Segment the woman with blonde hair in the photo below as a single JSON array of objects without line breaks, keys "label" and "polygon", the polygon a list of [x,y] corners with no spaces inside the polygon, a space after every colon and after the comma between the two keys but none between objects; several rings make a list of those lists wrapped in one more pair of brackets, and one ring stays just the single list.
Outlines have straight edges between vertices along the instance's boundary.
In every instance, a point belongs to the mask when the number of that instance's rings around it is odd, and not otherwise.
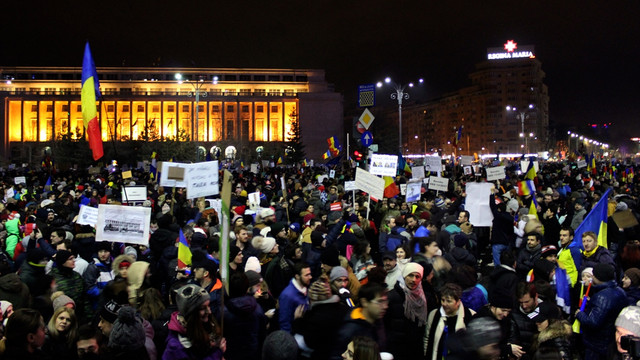
[{"label": "woman with blonde hair", "polygon": [[76,343],[78,335],[78,321],[75,312],[72,308],[64,307],[58,307],[53,314],[47,325],[48,333],[45,339],[45,342],[42,348],[45,353],[52,355],[54,359],[67,359],[76,357]]}]

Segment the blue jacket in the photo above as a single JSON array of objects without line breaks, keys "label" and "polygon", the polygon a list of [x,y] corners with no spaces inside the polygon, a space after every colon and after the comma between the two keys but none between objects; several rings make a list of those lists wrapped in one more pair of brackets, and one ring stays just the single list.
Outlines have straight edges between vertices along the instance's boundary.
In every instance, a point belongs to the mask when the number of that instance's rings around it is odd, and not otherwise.
[{"label": "blue jacket", "polygon": [[593,295],[587,303],[584,312],[578,312],[576,318],[580,321],[583,332],[583,341],[586,347],[595,352],[605,355],[608,347],[615,339],[615,320],[620,312],[627,304],[627,298],[625,293],[613,280],[594,287],[597,292]]},{"label": "blue jacket", "polygon": [[253,296],[249,295],[244,296],[228,299],[227,297],[224,312],[224,335],[227,341],[227,350],[224,355],[224,358],[229,360],[242,359],[255,359],[260,358],[259,345],[265,337],[267,321],[262,309]]},{"label": "blue jacket", "polygon": [[297,289],[293,283],[295,277],[284,290],[279,297],[279,322],[281,330],[291,332],[296,308],[300,305],[305,305],[305,307],[309,305],[308,297]]}]

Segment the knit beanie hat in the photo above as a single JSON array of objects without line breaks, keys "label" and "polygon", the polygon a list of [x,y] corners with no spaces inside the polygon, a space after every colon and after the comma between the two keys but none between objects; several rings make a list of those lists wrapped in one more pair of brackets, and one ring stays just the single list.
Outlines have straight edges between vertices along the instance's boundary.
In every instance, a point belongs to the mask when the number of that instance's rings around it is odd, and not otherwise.
[{"label": "knit beanie hat", "polygon": [[271,225],[271,235],[274,237],[280,232],[284,229],[285,229],[286,225],[280,222],[278,222]]},{"label": "knit beanie hat", "polygon": [[95,244],[95,251],[97,252],[103,250],[111,252],[112,250],[112,243],[108,241],[96,241]]},{"label": "knit beanie hat", "polygon": [[461,247],[461,248],[467,245],[468,244],[468,240],[466,236],[462,234],[458,234],[454,236],[454,245],[457,247]]},{"label": "knit beanie hat", "polygon": [[261,267],[258,258],[254,256],[252,256],[247,259],[247,261],[245,265],[245,272],[251,270],[256,272],[257,273],[261,273]]},{"label": "knit beanie hat", "polygon": [[114,349],[126,351],[133,351],[141,348],[145,346],[146,336],[142,320],[136,313],[135,309],[128,305],[126,306],[122,306],[118,312],[117,318],[114,323],[109,337],[108,346]]},{"label": "knit beanie hat", "polygon": [[541,248],[541,258],[546,258],[547,256],[556,255],[557,255],[558,251],[555,245],[548,245]]},{"label": "knit beanie hat", "polygon": [[276,242],[275,238],[271,237],[255,236],[252,240],[252,244],[254,248],[255,248],[263,253],[268,253],[272,251],[276,244]]},{"label": "knit beanie hat", "polygon": [[179,312],[186,318],[193,312],[198,310],[199,307],[208,300],[210,300],[209,295],[204,289],[199,286],[193,284],[189,284],[184,286],[179,289],[177,293],[176,300]]},{"label": "knit beanie hat", "polygon": [[58,268],[62,268],[63,264],[73,255],[70,251],[64,250],[58,250],[56,254],[56,259],[55,257],[56,264]]},{"label": "knit beanie hat", "polygon": [[312,245],[312,246],[317,247],[321,247],[323,240],[324,242],[324,237],[322,232],[315,230],[311,232],[310,237]]},{"label": "knit beanie hat", "polygon": [[311,219],[315,218],[315,215],[312,213],[308,213],[310,214],[305,215],[303,219],[303,224],[307,226],[309,225]]},{"label": "knit beanie hat", "polygon": [[477,349],[485,345],[496,344],[500,341],[501,333],[501,329],[499,323],[494,319],[490,317],[481,317],[472,320],[467,327],[467,333],[470,334],[470,342],[473,348]]},{"label": "knit beanie hat", "polygon": [[298,346],[296,341],[292,335],[287,331],[281,330],[277,330],[268,335],[265,339],[262,350],[262,360],[294,360],[298,359]]},{"label": "knit beanie hat", "polygon": [[68,296],[61,292],[57,292],[52,295],[53,309],[54,311],[61,307],[64,307],[69,304],[72,304],[74,309],[75,309],[76,306],[74,300]]},{"label": "knit beanie hat", "polygon": [[489,302],[491,306],[499,308],[509,309],[513,308],[514,304],[514,300],[513,296],[506,290],[499,288],[497,288],[489,294]]},{"label": "knit beanie hat", "polygon": [[329,213],[327,217],[327,222],[330,223],[338,222],[343,215],[341,211],[333,211]]},{"label": "knit beanie hat", "polygon": [[263,280],[260,274],[252,270],[249,270],[244,272],[247,277],[248,281],[250,287],[258,284]]},{"label": "knit beanie hat", "polygon": [[36,249],[29,250],[27,253],[27,262],[33,265],[37,265],[42,261],[48,258],[47,254],[40,248],[34,248]]},{"label": "knit beanie hat", "polygon": [[624,274],[631,280],[631,285],[634,286],[639,286],[640,284],[640,269],[636,268],[630,268],[626,270]]},{"label": "knit beanie hat", "polygon": [[633,333],[636,336],[640,336],[640,306],[629,306],[622,309],[615,322],[615,326],[618,326]]},{"label": "knit beanie hat", "polygon": [[326,248],[325,248],[320,257],[321,263],[332,267],[341,265],[340,264],[339,255],[339,251],[334,246],[330,246]]},{"label": "knit beanie hat", "polygon": [[341,277],[348,277],[348,272],[344,267],[338,266],[334,266],[336,267],[333,267],[330,273],[330,281],[333,281]]},{"label": "knit beanie hat", "polygon": [[308,291],[309,299],[314,302],[317,301],[321,301],[329,299],[331,296],[331,289],[328,282],[326,281],[326,277],[319,279],[312,284]]},{"label": "knit beanie hat", "polygon": [[594,266],[593,273],[594,277],[603,282],[614,280],[615,276],[615,271],[612,265],[603,263],[599,263]]},{"label": "knit beanie hat", "polygon": [[126,246],[125,249],[124,254],[127,255],[131,256],[134,260],[134,261],[137,260],[137,251],[134,247],[130,246]]},{"label": "knit beanie hat", "polygon": [[122,306],[113,300],[109,300],[103,307],[100,313],[100,315],[103,319],[112,324],[115,322],[118,316],[118,312]]},{"label": "knit beanie hat", "polygon": [[239,253],[240,253],[241,249],[235,245],[230,245],[229,252],[229,261],[232,262]]},{"label": "knit beanie hat", "polygon": [[407,276],[412,273],[416,272],[420,274],[421,278],[423,276],[424,270],[424,269],[420,264],[412,262],[410,262],[406,264],[402,270],[402,276],[403,278]]}]

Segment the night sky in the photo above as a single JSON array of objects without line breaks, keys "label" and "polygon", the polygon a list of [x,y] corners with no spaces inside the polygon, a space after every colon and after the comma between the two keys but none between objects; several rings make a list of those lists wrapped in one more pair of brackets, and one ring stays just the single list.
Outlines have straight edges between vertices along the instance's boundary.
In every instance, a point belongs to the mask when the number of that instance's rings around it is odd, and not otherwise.
[{"label": "night sky", "polygon": [[354,109],[357,85],[379,81],[387,75],[402,83],[424,77],[427,96],[433,98],[469,85],[468,75],[477,63],[486,59],[486,47],[500,47],[508,40],[514,39],[519,45],[535,45],[537,58],[542,62],[550,97],[550,121],[563,131],[570,127],[580,131],[589,122],[613,122],[612,132],[623,137],[640,136],[640,69],[640,1],[489,1],[433,0],[411,1],[398,0],[342,1],[164,1],[139,0],[117,1],[11,1],[3,4],[2,38],[0,42],[0,66],[81,66],[84,42],[89,39],[97,66],[251,67],[260,68],[325,68],[327,78],[345,97],[345,110]]}]

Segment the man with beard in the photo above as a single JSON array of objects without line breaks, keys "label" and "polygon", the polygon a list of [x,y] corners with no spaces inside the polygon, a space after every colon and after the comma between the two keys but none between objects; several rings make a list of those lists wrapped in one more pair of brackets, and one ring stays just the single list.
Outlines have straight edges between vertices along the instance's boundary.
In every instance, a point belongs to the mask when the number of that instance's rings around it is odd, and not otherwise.
[{"label": "man with beard", "polygon": [[422,357],[423,351],[422,341],[427,320],[427,301],[422,287],[423,267],[416,263],[409,263],[402,269],[402,275],[404,282],[398,281],[388,294],[389,308],[384,318],[385,327],[388,337],[388,349],[397,360],[410,359],[416,359]]},{"label": "man with beard", "polygon": [[280,295],[279,300],[280,307],[279,312],[279,321],[281,330],[291,332],[294,318],[294,313],[299,306],[306,308],[309,304],[307,293],[307,289],[310,284],[311,278],[311,270],[308,264],[304,263],[298,263],[294,265],[294,277],[289,284]]},{"label": "man with beard", "polygon": [[385,280],[387,290],[391,291],[395,286],[398,280],[400,279],[402,271],[397,264],[397,260],[395,252],[389,251],[382,255],[383,264],[384,268],[387,273]]},{"label": "man with beard", "polygon": [[530,233],[526,235],[527,242],[525,247],[521,249],[518,255],[516,269],[520,280],[524,280],[529,272],[533,267],[535,261],[539,259],[541,255],[541,241],[539,233]]}]

